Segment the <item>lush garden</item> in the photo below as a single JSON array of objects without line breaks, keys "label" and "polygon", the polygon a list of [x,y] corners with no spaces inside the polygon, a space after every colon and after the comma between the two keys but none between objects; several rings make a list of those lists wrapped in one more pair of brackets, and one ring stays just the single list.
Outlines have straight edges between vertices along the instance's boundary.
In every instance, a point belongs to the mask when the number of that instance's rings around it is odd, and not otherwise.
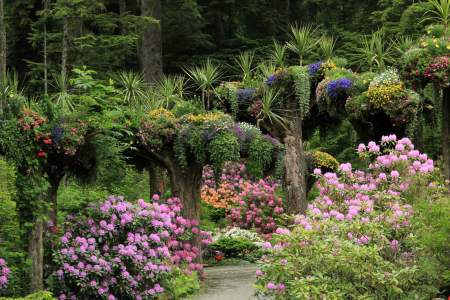
[{"label": "lush garden", "polygon": [[[165,6],[158,1],[141,1],[139,5],[120,1],[94,1],[46,1],[30,8],[30,33],[20,33],[24,26],[10,17],[20,15],[22,4],[0,0],[0,257],[0,299],[44,300],[49,299],[183,299],[198,292],[205,277],[204,268],[246,262],[257,264],[255,294],[262,299],[428,299],[450,297],[450,59],[450,0],[430,0],[409,6],[399,24],[417,15],[423,21],[408,36],[396,37],[391,23],[360,38],[359,44],[348,40],[348,32],[341,32],[344,44],[329,29],[303,22],[284,24],[285,36],[229,57],[219,50],[197,64],[168,62],[171,74],[162,75],[161,37],[165,26],[175,26],[150,8]],[[37,63],[24,54],[25,67],[5,49],[19,49],[19,34],[27,34],[30,45],[43,48]],[[123,70],[134,67],[138,57],[142,73]],[[384,11],[383,21],[392,12],[380,6]]]}]

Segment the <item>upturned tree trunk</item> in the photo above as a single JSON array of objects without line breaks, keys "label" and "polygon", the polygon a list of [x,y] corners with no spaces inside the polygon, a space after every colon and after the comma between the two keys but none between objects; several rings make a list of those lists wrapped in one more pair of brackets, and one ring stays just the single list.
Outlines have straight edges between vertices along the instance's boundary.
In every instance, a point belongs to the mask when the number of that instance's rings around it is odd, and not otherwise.
[{"label": "upturned tree trunk", "polygon": [[183,171],[179,169],[170,171],[170,176],[171,186],[173,194],[181,199],[183,204],[183,208],[182,213],[185,218],[199,220],[200,216],[200,194],[201,186],[202,170],[201,166],[195,165],[190,168],[188,173]]},{"label": "upturned tree trunk", "polygon": [[[119,2],[119,11],[120,17],[123,17],[125,14],[127,8],[126,5],[126,0],[118,0]],[[121,25],[120,30],[123,35],[124,33],[125,35],[126,31],[123,25]]]},{"label": "upturned tree trunk", "polygon": [[[67,71],[68,51],[68,46],[69,48],[68,41],[69,36],[68,27],[68,20],[66,16],[63,21],[63,33],[62,44],[61,65],[61,74],[63,81],[64,85],[66,85],[67,77]],[[65,90],[66,86],[64,86]]]},{"label": "upturned tree trunk", "polygon": [[[48,62],[47,39],[47,21],[46,18],[43,27],[43,57],[44,63],[43,61],[44,67],[44,95],[48,96]],[[47,0],[44,0],[44,9],[47,10],[48,6]]]},{"label": "upturned tree trunk", "polygon": [[[163,68],[162,67],[162,48],[161,25],[160,23],[158,24],[149,24],[144,31],[140,42],[139,49],[141,67],[146,83],[153,83],[158,80],[162,75]],[[141,0],[141,15],[145,17],[152,17],[158,20],[161,20],[161,4],[160,0]]]},{"label": "upturned tree trunk", "polygon": [[53,233],[57,233],[57,223],[58,225],[57,218],[57,213],[58,207],[57,202],[58,190],[60,182],[59,180],[56,182],[50,183],[50,185],[48,189],[48,198],[51,204],[50,221],[51,219],[52,225],[52,229]]},{"label": "upturned tree trunk", "polygon": [[30,234],[29,249],[29,257],[31,261],[31,265],[30,276],[31,280],[30,287],[31,293],[43,290],[43,268],[44,254],[43,237],[44,225],[42,220],[39,218],[35,220],[33,227]]},{"label": "upturned tree trunk", "polygon": [[301,121],[298,119],[292,124],[290,129],[284,139],[285,149],[285,156],[284,160],[285,168],[284,185],[286,193],[287,209],[287,213],[292,214],[304,213],[307,207],[306,188],[306,164],[305,155],[303,147]]},{"label": "upturned tree trunk", "polygon": [[446,87],[448,88],[443,89],[442,108],[442,142],[443,164],[443,169],[446,179],[450,180],[450,87]]},{"label": "upturned tree trunk", "polygon": [[7,49],[6,44],[6,28],[4,18],[4,0],[0,0],[0,79],[2,84],[5,82],[6,78],[6,53]]},{"label": "upturned tree trunk", "polygon": [[150,195],[152,195],[156,194],[161,195],[164,193],[165,187],[164,174],[164,170],[160,167],[159,167],[154,164],[149,164],[148,168],[149,178]]}]

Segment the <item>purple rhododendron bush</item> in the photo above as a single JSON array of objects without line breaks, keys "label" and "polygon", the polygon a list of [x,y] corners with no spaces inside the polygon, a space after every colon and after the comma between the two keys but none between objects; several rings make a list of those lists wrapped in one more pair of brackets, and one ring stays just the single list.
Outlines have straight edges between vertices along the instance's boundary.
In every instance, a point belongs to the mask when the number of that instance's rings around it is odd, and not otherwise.
[{"label": "purple rhododendron bush", "polygon": [[419,212],[415,210],[416,201],[426,198],[431,209],[435,195],[447,193],[445,188],[431,159],[417,150],[408,138],[397,140],[396,135],[384,136],[380,144],[371,141],[368,145],[361,144],[358,148],[360,158],[367,162],[368,167],[367,171],[354,170],[350,164],[341,164],[338,173],[322,173],[317,168],[314,172],[318,178],[316,186],[320,193],[309,206],[306,214],[297,216],[292,231],[279,232],[271,243],[266,243],[265,247],[270,249],[271,253],[263,258],[263,263],[257,273],[258,294],[274,299],[430,299],[439,293],[438,287],[446,284],[442,282],[449,267],[439,262],[439,255],[427,248],[420,238],[428,229]]},{"label": "purple rhododendron bush", "polygon": [[164,295],[169,281],[182,272],[187,273],[201,269],[203,265],[195,263],[200,251],[190,243],[193,234],[198,234],[204,244],[208,244],[210,240],[209,234],[198,229],[198,221],[185,219],[180,215],[181,203],[176,197],[162,201],[155,195],[151,204],[141,199],[135,204],[125,201],[123,197],[112,196],[99,206],[90,208],[88,217],[70,217],[66,231],[60,239],[60,246],[55,252],[55,262],[57,270],[54,276],[58,299],[121,299],[154,299]]}]

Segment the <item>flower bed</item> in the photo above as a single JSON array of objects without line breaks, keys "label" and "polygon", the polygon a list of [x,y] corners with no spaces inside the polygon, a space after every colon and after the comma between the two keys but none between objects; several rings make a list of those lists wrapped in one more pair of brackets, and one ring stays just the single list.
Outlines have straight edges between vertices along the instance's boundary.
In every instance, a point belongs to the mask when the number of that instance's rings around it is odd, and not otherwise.
[{"label": "flower bed", "polygon": [[189,242],[193,234],[200,234],[203,243],[207,244],[211,241],[208,234],[198,229],[198,222],[194,220],[187,220],[180,216],[181,202],[176,198],[167,199],[164,203],[155,195],[151,204],[139,199],[137,205],[126,201],[121,197],[111,197],[99,206],[91,209],[87,218],[78,218],[72,217],[67,225],[67,230],[61,238],[61,242],[55,253],[55,263],[58,268],[54,276],[56,282],[55,287],[59,299],[71,299],[72,296],[95,299],[153,299],[164,293],[166,286],[178,269],[187,271],[200,270],[203,266],[194,262],[200,251]]},{"label": "flower bed", "polygon": [[437,292],[433,261],[424,255],[423,249],[414,234],[415,228],[413,223],[414,209],[407,197],[413,190],[432,189],[437,185],[429,185],[434,170],[433,161],[415,149],[410,140],[406,138],[398,140],[395,135],[383,137],[381,144],[371,142],[367,145],[362,144],[357,148],[361,158],[368,162],[369,168],[367,172],[353,169],[350,164],[341,164],[338,173],[316,171],[320,195],[309,205],[307,213],[298,217],[290,235],[277,235],[272,244],[266,245],[272,252],[265,260],[257,274],[258,278],[257,283],[259,293],[274,299],[284,299],[299,298],[303,299],[329,297],[338,299],[347,297],[358,298],[391,299],[432,298]]}]

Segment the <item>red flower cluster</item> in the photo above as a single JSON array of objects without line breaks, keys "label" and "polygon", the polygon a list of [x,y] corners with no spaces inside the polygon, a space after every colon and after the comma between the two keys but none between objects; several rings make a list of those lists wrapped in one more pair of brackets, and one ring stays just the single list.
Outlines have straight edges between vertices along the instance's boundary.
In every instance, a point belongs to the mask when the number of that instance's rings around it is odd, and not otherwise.
[{"label": "red flower cluster", "polygon": [[448,87],[450,84],[449,80],[450,66],[450,55],[445,56],[435,57],[431,63],[429,64],[424,73],[424,76],[428,79],[442,87]]},{"label": "red flower cluster", "polygon": [[18,122],[22,129],[22,130],[27,131],[37,128],[41,126],[46,123],[46,119],[42,117],[36,112],[33,111],[29,109],[23,109],[22,112],[23,117],[19,118]]}]

